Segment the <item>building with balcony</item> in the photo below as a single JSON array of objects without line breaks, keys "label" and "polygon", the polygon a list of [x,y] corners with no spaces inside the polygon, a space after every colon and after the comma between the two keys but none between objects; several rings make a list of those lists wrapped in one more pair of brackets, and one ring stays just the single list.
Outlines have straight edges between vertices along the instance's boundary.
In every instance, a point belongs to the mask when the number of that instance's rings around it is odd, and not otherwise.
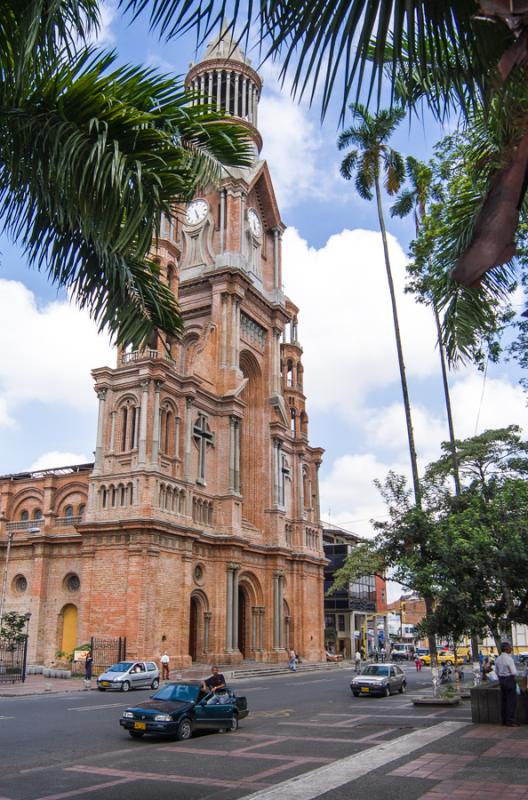
[{"label": "building with balcony", "polygon": [[328,592],[334,581],[334,575],[344,564],[347,557],[363,539],[338,527],[323,528],[323,545],[327,562],[324,572],[325,597],[324,602],[326,640],[341,654],[346,658],[352,658],[357,650],[361,650],[366,654],[380,650],[389,639],[388,619],[385,581],[378,576],[366,576],[330,594]]}]

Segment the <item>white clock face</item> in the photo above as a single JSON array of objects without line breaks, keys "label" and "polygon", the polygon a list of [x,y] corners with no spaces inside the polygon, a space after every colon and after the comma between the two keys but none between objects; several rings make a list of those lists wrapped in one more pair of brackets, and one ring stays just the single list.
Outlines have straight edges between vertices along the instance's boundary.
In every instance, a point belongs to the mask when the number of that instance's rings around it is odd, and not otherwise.
[{"label": "white clock face", "polygon": [[202,199],[196,199],[189,204],[186,211],[186,223],[190,225],[196,225],[203,221],[206,217],[209,209],[208,203]]},{"label": "white clock face", "polygon": [[258,237],[262,234],[262,228],[260,220],[258,215],[256,211],[251,207],[248,211],[248,221],[250,229],[253,234]]}]

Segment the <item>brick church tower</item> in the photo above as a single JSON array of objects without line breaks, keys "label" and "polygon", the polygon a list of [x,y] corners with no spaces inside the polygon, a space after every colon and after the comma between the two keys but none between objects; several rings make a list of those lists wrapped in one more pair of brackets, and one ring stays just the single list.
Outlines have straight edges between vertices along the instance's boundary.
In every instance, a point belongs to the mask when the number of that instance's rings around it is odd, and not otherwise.
[{"label": "brick church tower", "polygon": [[297,307],[282,294],[281,236],[284,231],[267,164],[258,158],[262,141],[256,123],[262,82],[242,52],[227,38],[210,43],[203,60],[191,67],[186,84],[248,127],[256,146],[253,166],[226,171],[221,181],[164,220],[154,256],[161,266],[162,277],[177,295],[186,327],[180,342],[158,335],[144,351],[119,350],[116,367],[93,370],[99,407],[95,460],[83,518],[76,526],[79,582],[77,642],[87,641],[91,635],[126,638],[129,657],[155,657],[166,648],[173,666],[202,662],[239,663],[242,659],[281,661],[292,646],[307,660],[323,658],[323,550],[319,517],[318,472],[323,450],[309,446],[303,382],[302,349],[297,338]]}]

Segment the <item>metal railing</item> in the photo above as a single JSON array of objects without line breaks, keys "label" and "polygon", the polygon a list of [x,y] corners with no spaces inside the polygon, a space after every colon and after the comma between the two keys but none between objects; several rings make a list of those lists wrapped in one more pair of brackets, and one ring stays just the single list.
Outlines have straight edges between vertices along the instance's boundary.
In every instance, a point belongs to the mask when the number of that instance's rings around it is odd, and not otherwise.
[{"label": "metal railing", "polygon": [[59,517],[56,518],[54,524],[59,527],[75,526],[83,521],[83,515],[69,515],[71,516]]},{"label": "metal railing", "polygon": [[39,532],[44,525],[44,518],[39,518],[41,519],[24,520],[13,522],[7,522],[6,527],[8,532],[12,532],[28,530],[32,532]]}]

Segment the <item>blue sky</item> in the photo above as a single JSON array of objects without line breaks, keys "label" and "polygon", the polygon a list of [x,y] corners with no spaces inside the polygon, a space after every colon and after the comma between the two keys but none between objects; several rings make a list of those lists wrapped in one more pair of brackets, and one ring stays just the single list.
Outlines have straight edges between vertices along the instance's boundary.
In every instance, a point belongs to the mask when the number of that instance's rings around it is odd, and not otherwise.
[{"label": "blue sky", "polygon": [[[299,331],[303,348],[311,443],[327,449],[321,475],[321,505],[324,519],[368,535],[371,517],[382,518],[385,512],[372,480],[384,477],[389,468],[408,473],[405,430],[385,273],[374,205],[361,200],[338,174],[340,155],[334,146],[339,132],[337,111],[333,108],[321,126],[317,98],[313,109],[291,102],[287,87],[279,87],[276,66],[267,63],[261,70],[265,86],[259,112],[260,127],[284,222],[289,226],[283,241],[285,291],[301,309]],[[0,333],[3,345],[0,351],[0,474],[91,459],[95,440],[96,406],[89,369],[115,361],[106,339],[97,336],[93,325],[50,286],[45,277],[26,268],[23,255],[5,239],[0,242]],[[447,434],[432,320],[428,311],[403,294],[406,249],[413,232],[411,220],[395,221],[387,217],[413,409],[418,451],[423,464],[436,457]],[[452,375],[454,413],[458,435],[467,436],[489,427],[515,423],[525,427],[527,415],[525,396],[518,385],[518,370],[505,363],[489,368],[486,378],[471,368]],[[106,6],[100,44],[118,51],[120,60],[151,65],[163,71],[183,75],[196,57],[193,35],[165,44],[149,33],[145,18],[128,25],[112,5]],[[429,118],[425,123],[402,124],[391,144],[403,153],[426,159],[442,132]]]}]

